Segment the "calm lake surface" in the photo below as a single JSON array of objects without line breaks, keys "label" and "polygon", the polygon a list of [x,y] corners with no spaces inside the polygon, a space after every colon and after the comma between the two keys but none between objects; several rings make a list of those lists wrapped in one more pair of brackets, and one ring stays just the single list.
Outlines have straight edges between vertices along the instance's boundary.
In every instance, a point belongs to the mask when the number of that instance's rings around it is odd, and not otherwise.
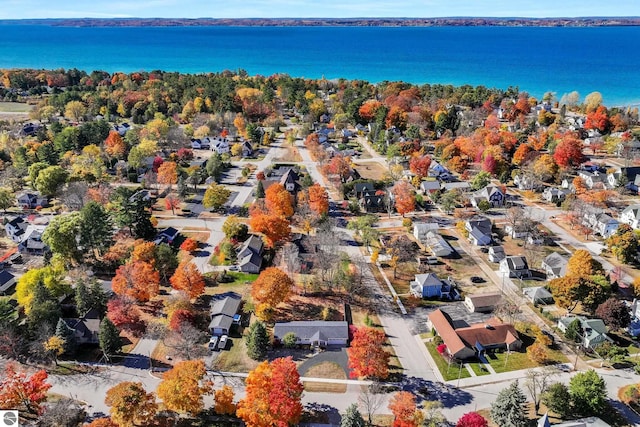
[{"label": "calm lake surface", "polygon": [[538,97],[548,91],[556,92],[558,97],[576,89],[582,97],[593,91],[601,91],[607,105],[637,104],[640,100],[640,55],[637,50],[640,37],[640,27],[566,28],[500,27],[147,27],[124,28],[58,27],[42,25],[0,25],[0,68],[76,68],[86,70],[124,71],[161,70],[195,73],[244,69],[250,74],[269,75],[282,72],[296,77],[361,79],[373,82],[400,80],[415,83],[469,84],[503,88],[514,85]]}]

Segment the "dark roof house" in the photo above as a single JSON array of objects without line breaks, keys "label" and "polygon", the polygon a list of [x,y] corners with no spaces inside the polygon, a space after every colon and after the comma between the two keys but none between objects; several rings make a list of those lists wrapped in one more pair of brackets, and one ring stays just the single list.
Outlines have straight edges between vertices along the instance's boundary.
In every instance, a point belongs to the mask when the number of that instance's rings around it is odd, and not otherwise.
[{"label": "dark roof house", "polygon": [[283,322],[275,323],[273,331],[274,339],[282,341],[287,333],[293,333],[296,337],[297,344],[317,346],[324,347],[333,345],[340,346],[345,346],[348,342],[348,323],[345,321],[294,321],[290,322]]},{"label": "dark roof house", "polygon": [[220,296],[219,299],[212,300],[210,311],[211,320],[209,326],[209,330],[212,335],[221,335],[228,334],[231,327],[236,319],[237,314],[241,304],[241,295],[231,292]]}]

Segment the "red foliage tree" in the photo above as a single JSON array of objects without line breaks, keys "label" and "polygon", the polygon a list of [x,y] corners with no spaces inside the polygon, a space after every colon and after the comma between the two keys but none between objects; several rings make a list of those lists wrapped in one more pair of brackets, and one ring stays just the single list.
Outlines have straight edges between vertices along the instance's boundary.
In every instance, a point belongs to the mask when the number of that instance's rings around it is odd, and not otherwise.
[{"label": "red foliage tree", "polygon": [[109,300],[107,304],[107,316],[112,323],[119,328],[128,329],[134,329],[138,327],[140,323],[140,311],[131,298],[123,297],[116,297]]},{"label": "red foliage tree", "polygon": [[347,350],[349,359],[348,366],[352,370],[350,375],[352,378],[365,377],[370,377],[384,379],[388,377],[388,366],[390,355],[382,348],[386,338],[383,330],[366,327],[354,329],[351,345]]},{"label": "red foliage tree", "polygon": [[180,205],[180,200],[176,197],[172,195],[168,195],[164,200],[165,200],[165,207],[168,211],[169,208],[171,210],[173,215],[175,215],[175,209],[179,207]]},{"label": "red foliage tree", "polygon": [[476,412],[470,412],[463,415],[457,422],[456,427],[488,427],[488,422],[486,419]]},{"label": "red foliage tree", "polygon": [[157,173],[159,168],[164,162],[164,161],[161,156],[157,156],[153,158],[152,168],[153,172]]},{"label": "red foliage tree", "polygon": [[351,174],[351,167],[350,165],[351,161],[350,157],[344,157],[340,155],[335,155],[329,162],[322,166],[322,171],[326,176],[333,175],[338,176],[343,184],[348,179]]},{"label": "red foliage tree", "polygon": [[392,192],[394,196],[395,204],[395,210],[403,216],[407,213],[415,211],[415,195],[414,191],[412,187],[407,181],[401,180],[396,183],[392,189]]},{"label": "red foliage tree", "polygon": [[195,316],[191,311],[183,309],[179,309],[172,312],[169,321],[169,327],[172,331],[177,332],[180,330],[184,323],[193,324],[195,320]]},{"label": "red foliage tree", "polygon": [[191,149],[182,147],[177,151],[176,155],[177,159],[181,162],[185,162],[193,159],[194,155],[193,156],[193,152]]},{"label": "red foliage tree", "polygon": [[415,156],[411,157],[409,164],[410,169],[414,174],[420,178],[423,178],[428,176],[429,169],[432,161],[431,157],[427,155],[421,156]]},{"label": "red foliage tree", "polygon": [[582,152],[583,148],[583,143],[574,135],[568,132],[562,139],[555,149],[553,156],[555,163],[562,167],[573,167],[577,166],[583,162],[584,157]]},{"label": "red foliage tree", "polygon": [[607,133],[611,126],[611,121],[610,121],[606,107],[601,105],[594,111],[586,115],[585,128],[598,130],[601,133]]},{"label": "red foliage tree", "polygon": [[264,181],[266,178],[265,173],[263,171],[259,171],[258,173],[257,171],[256,178],[257,180]]},{"label": "red foliage tree", "polygon": [[39,370],[29,377],[24,371],[17,371],[14,363],[9,363],[5,368],[4,377],[0,382],[0,408],[5,409],[22,409],[32,414],[41,414],[43,409],[40,404],[46,400],[47,396],[47,391],[52,386],[46,382],[48,376],[45,370]]},{"label": "red foliage tree", "polygon": [[382,103],[378,101],[374,100],[369,100],[364,103],[359,109],[359,114],[362,119],[368,122],[374,122],[377,111],[382,107]]}]

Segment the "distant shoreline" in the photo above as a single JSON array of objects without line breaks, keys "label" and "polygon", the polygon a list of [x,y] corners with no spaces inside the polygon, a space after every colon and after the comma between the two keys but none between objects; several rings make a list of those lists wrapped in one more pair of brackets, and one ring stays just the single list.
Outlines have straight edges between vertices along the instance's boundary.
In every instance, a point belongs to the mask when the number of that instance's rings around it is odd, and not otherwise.
[{"label": "distant shoreline", "polygon": [[158,26],[162,27],[183,26],[236,26],[259,27],[294,27],[298,26],[321,27],[420,27],[457,26],[461,27],[476,26],[529,27],[600,27],[623,26],[640,26],[640,17],[614,17],[534,18],[512,17],[507,18],[491,17],[443,17],[439,18],[197,18],[193,19],[185,18],[85,18],[0,20],[0,25],[39,25],[81,27],[141,27]]}]

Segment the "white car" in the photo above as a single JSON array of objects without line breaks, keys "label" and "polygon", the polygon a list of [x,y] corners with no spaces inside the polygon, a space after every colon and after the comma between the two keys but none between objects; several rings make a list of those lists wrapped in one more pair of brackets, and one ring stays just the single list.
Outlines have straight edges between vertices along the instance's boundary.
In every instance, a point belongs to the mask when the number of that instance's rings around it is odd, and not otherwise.
[{"label": "white car", "polygon": [[226,349],[228,337],[227,335],[222,335],[219,340],[218,346],[218,350],[222,350]]},{"label": "white car", "polygon": [[217,348],[219,343],[219,337],[217,336],[212,336],[210,339],[208,346],[208,347],[210,351],[214,351],[218,349]]}]

